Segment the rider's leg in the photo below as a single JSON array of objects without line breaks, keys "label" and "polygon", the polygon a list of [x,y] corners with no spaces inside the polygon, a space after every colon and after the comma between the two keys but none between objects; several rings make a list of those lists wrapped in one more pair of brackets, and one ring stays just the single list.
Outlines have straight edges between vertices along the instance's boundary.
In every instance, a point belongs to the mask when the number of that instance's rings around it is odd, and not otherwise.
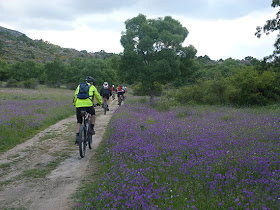
[{"label": "rider's leg", "polygon": [[107,107],[110,103],[109,102],[110,96],[108,96],[107,101]]},{"label": "rider's leg", "polygon": [[94,131],[94,128],[96,116],[95,115],[91,115],[90,121],[92,130]]},{"label": "rider's leg", "polygon": [[117,95],[118,99],[118,103],[119,102],[120,96],[119,92]]},{"label": "rider's leg", "polygon": [[109,107],[109,96],[108,94],[107,101],[107,111],[109,111],[108,105]]},{"label": "rider's leg", "polygon": [[76,133],[79,133],[81,125],[81,123],[77,123],[76,128]]},{"label": "rider's leg", "polygon": [[102,95],[102,109],[104,106],[104,97]]},{"label": "rider's leg", "polygon": [[90,130],[90,134],[93,134],[91,135],[95,134],[94,127],[96,116],[95,115],[95,111],[94,107],[91,107],[89,110],[90,115],[91,113],[90,120],[90,125],[91,123],[90,127],[89,132]]}]

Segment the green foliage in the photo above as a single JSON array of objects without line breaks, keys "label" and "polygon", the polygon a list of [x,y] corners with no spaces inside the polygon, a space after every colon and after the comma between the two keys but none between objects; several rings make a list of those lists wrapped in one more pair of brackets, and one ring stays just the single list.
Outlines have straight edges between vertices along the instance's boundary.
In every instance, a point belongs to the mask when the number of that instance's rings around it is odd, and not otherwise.
[{"label": "green foliage", "polygon": [[[266,21],[266,24],[262,27],[259,26],[255,29],[257,30],[255,34],[259,39],[263,33],[267,35],[271,33],[269,32],[280,31],[280,16],[279,18],[280,12],[280,8],[279,10],[276,14],[276,17],[272,19]],[[275,49],[272,56],[276,59],[280,59],[280,36],[278,36],[274,45]],[[272,0],[272,2],[271,6],[275,8],[280,6],[280,1],[278,0]]]},{"label": "green foliage", "polygon": [[37,79],[33,78],[29,79],[23,82],[24,88],[32,89],[36,89],[38,87],[38,83]]},{"label": "green foliage", "polygon": [[7,81],[6,86],[6,87],[10,87],[14,88],[15,87],[19,87],[18,81],[16,79],[12,78],[11,78]]},{"label": "green foliage", "polygon": [[4,45],[4,41],[2,40],[0,40],[0,53],[1,55]]},{"label": "green foliage", "polygon": [[195,46],[190,45],[190,46],[182,48],[180,54],[180,76],[178,77],[174,80],[174,84],[175,86],[179,86],[188,84],[192,84],[196,82],[195,74],[199,69],[199,63],[196,61],[195,56],[197,52],[197,50],[193,47]]},{"label": "green foliage", "polygon": [[175,95],[175,100],[181,103],[185,103],[214,104],[229,104],[241,106],[256,105],[265,105],[274,103],[279,102],[280,88],[280,74],[272,71],[266,71],[259,73],[255,68],[251,66],[247,66],[238,71],[230,77],[225,78],[221,76],[214,79],[203,80],[199,80],[195,85],[190,86],[186,86],[180,89]]},{"label": "green foliage", "polygon": [[64,77],[66,67],[64,63],[58,58],[57,57],[54,61],[50,62],[47,63],[44,67],[45,72],[47,77],[47,84],[51,86],[52,87],[58,87],[61,85],[63,77]]},{"label": "green foliage", "polygon": [[186,103],[191,104],[195,103],[204,104],[225,104],[229,103],[229,99],[225,97],[228,90],[228,80],[224,79],[225,78],[221,78],[219,79],[202,81],[201,79],[199,82],[192,86],[187,86],[180,89],[175,96],[176,100],[180,102],[181,103]]},{"label": "green foliage", "polygon": [[237,97],[235,103],[239,105],[251,105],[255,104],[264,105],[278,101],[279,87],[279,80],[276,76],[276,73],[266,71],[260,74],[252,67],[248,67],[239,72],[232,77],[231,78],[232,84],[237,88],[241,90]]},{"label": "green foliage", "polygon": [[58,89],[39,87],[39,90],[31,90],[13,88],[20,84],[15,79],[10,79],[8,83],[12,88],[5,89],[1,90],[0,99],[3,108],[0,114],[0,119],[7,119],[0,126],[0,139],[2,140],[0,146],[0,153],[5,151],[25,141],[40,131],[61,120],[73,115],[75,111],[71,100],[73,96],[73,90]]},{"label": "green foliage", "polygon": [[160,99],[153,101],[155,102],[150,102],[150,105],[154,108],[159,111],[168,111],[173,107],[175,107],[179,105],[178,101],[174,100],[170,100],[170,98],[165,97],[161,97]]},{"label": "green foliage", "polygon": [[75,89],[78,83],[84,80],[88,75],[92,75],[96,79],[97,85],[102,85],[104,81],[108,81],[110,85],[118,83],[117,73],[117,69],[113,69],[115,65],[118,68],[120,60],[118,56],[117,56],[112,59],[110,58],[104,60],[99,58],[93,59],[86,59],[80,58],[74,59],[68,64],[64,63],[61,59],[57,57],[54,61],[49,62],[45,64],[37,63],[32,60],[27,60],[24,62],[18,62],[10,64],[6,64],[8,63],[0,60],[0,81],[6,81],[13,78],[17,81],[16,87],[28,87],[35,88],[37,81],[42,84],[47,84],[53,87],[58,87],[62,84],[66,84],[67,87],[71,89]]},{"label": "green foliage", "polygon": [[[145,86],[146,84],[144,83],[139,82],[135,83],[131,86],[133,90],[133,94],[139,96],[146,96],[150,94],[147,92],[147,88]],[[155,96],[160,96],[162,94],[163,86],[162,84],[155,82],[154,85],[154,89],[155,87],[154,92]]]},{"label": "green foliage", "polygon": [[0,81],[6,81],[8,78],[8,66],[7,62],[0,60]]},{"label": "green foliage", "polygon": [[180,75],[180,71],[179,67],[180,63],[178,54],[182,48],[182,44],[188,34],[188,30],[184,27],[176,20],[171,17],[167,16],[163,18],[153,19],[147,19],[143,14],[139,14],[138,16],[128,20],[125,22],[126,26],[126,32],[124,32],[121,38],[121,43],[124,48],[124,53],[122,57],[120,69],[122,75],[125,80],[129,82],[133,82],[138,81],[146,84],[145,89],[151,96],[153,98],[155,91],[155,82],[164,84],[169,82]]},{"label": "green foliage", "polygon": [[40,78],[40,76],[42,73],[42,65],[31,60],[27,60],[24,62],[17,62],[10,65],[9,68],[6,66],[8,68],[7,75],[8,78],[14,78],[19,81],[23,81],[36,77],[36,78]]}]

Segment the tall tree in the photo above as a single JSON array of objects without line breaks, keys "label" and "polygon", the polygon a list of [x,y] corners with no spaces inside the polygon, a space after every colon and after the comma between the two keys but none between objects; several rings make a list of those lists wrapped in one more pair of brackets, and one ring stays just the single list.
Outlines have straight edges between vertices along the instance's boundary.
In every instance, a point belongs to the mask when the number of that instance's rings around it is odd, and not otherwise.
[{"label": "tall tree", "polygon": [[180,54],[180,77],[174,82],[179,82],[175,85],[178,85],[191,84],[195,82],[195,72],[198,71],[199,67],[199,65],[195,58],[197,51],[195,47],[191,45],[190,46],[182,48],[182,52]]},{"label": "tall tree", "polygon": [[57,57],[51,62],[47,62],[49,63],[45,64],[44,68],[46,75],[47,79],[47,83],[52,86],[55,87],[59,87],[61,84],[63,80],[64,74],[65,74],[66,64],[65,64]]},{"label": "tall tree", "polygon": [[[278,36],[274,45],[275,49],[272,56],[277,59],[279,59],[280,57],[280,8],[279,10],[276,14],[276,17],[270,20],[267,20],[265,25],[262,27],[258,26],[257,28],[257,32],[255,34],[259,39],[263,33],[267,34],[267,36],[270,32],[279,31],[279,32]],[[272,2],[271,6],[274,8],[279,7],[280,5],[280,0],[272,0]]]},{"label": "tall tree", "polygon": [[188,30],[184,27],[176,20],[169,16],[163,18],[153,19],[148,19],[143,14],[139,14],[138,16],[128,20],[125,22],[126,30],[122,35],[121,39],[121,43],[124,48],[124,52],[122,58],[120,68],[121,74],[127,82],[141,81],[145,86],[152,99],[153,99],[155,92],[155,87],[156,83],[164,84],[171,81],[175,78],[180,75],[180,71],[179,64],[180,64],[179,55],[182,50],[182,44],[188,34]]}]

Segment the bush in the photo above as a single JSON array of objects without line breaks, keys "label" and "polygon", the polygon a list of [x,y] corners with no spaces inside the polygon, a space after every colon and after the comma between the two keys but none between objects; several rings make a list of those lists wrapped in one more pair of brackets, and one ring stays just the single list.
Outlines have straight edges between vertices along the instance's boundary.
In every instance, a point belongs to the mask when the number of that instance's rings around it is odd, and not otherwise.
[{"label": "bush", "polygon": [[[140,82],[138,83],[136,83],[132,85],[133,93],[133,95],[140,96],[145,96],[149,95],[149,92],[147,90],[146,84],[144,84]],[[161,96],[162,94],[162,89],[163,91],[162,85],[158,83],[154,83],[155,87],[155,96]]]},{"label": "bush", "polygon": [[37,79],[33,78],[30,79],[25,81],[23,81],[23,84],[24,88],[32,89],[36,89],[38,87],[38,83]]},{"label": "bush", "polygon": [[15,87],[13,88],[19,87],[19,83],[16,79],[12,78],[11,78],[7,81],[6,86],[7,87]]},{"label": "bush", "polygon": [[67,89],[76,90],[76,89],[79,84],[77,83],[70,83],[66,84],[66,87]]}]

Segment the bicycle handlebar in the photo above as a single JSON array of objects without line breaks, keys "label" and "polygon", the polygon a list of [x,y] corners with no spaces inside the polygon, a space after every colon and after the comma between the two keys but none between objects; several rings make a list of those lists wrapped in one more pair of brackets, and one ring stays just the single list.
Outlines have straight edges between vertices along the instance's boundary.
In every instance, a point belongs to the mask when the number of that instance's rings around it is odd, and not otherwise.
[{"label": "bicycle handlebar", "polygon": [[93,107],[100,106],[100,104],[98,103],[94,104],[93,103]]}]

